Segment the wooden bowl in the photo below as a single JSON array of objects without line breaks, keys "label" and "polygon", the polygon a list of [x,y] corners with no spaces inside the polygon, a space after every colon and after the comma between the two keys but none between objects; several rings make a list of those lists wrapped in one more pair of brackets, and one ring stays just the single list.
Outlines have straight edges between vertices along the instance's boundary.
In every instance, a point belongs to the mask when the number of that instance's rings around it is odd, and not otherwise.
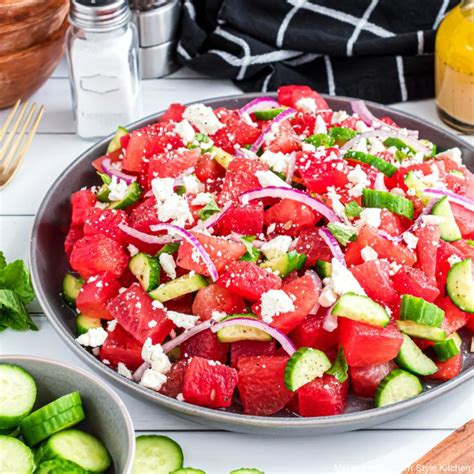
[{"label": "wooden bowl", "polygon": [[21,51],[1,56],[0,57],[0,109],[13,105],[19,98],[25,99],[35,92],[49,77],[59,62],[64,52],[64,38],[68,24],[66,19],[58,30],[57,30],[42,42]]},{"label": "wooden bowl", "polygon": [[53,0],[0,0],[0,24],[16,22],[17,21],[22,21],[28,18],[39,14],[52,3]]},{"label": "wooden bowl", "polygon": [[[64,21],[68,12],[69,6],[68,0],[44,0],[39,4],[34,6],[29,9],[35,11],[34,15],[24,16],[23,14],[19,15],[10,15],[10,21],[6,22],[0,23],[0,55],[17,52],[42,42],[53,33],[60,28]],[[0,18],[2,16],[0,8]]]}]

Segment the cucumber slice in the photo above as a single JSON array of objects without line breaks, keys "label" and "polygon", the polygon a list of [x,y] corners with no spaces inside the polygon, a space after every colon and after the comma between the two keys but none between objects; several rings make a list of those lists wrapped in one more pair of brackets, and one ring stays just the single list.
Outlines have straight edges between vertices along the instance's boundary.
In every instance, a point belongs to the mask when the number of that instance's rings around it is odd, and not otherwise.
[{"label": "cucumber slice", "polygon": [[124,209],[138,202],[142,194],[143,190],[140,184],[136,182],[132,182],[128,187],[127,191],[123,199],[116,201],[111,202],[108,206],[108,208],[113,209]]},{"label": "cucumber slice", "polygon": [[344,155],[344,159],[370,165],[382,172],[386,176],[390,177],[399,169],[392,164],[385,160],[377,156],[366,153],[359,151],[348,150]]},{"label": "cucumber slice", "polygon": [[273,271],[278,273],[279,276],[283,278],[293,271],[301,269],[304,265],[306,261],[306,255],[297,253],[299,252],[293,250],[288,253],[272,259],[265,262],[261,264],[261,268],[269,268]]},{"label": "cucumber slice", "polygon": [[469,258],[454,264],[449,271],[447,277],[446,290],[452,302],[460,309],[469,313],[474,313],[474,283],[472,273],[472,260]]},{"label": "cucumber slice", "polygon": [[432,303],[430,303],[421,298],[410,295],[403,295],[401,300],[400,313],[400,319],[413,321],[422,325],[433,327],[440,327],[444,318],[444,311]]},{"label": "cucumber slice", "polygon": [[291,356],[286,365],[284,375],[285,386],[292,391],[296,391],[305,384],[310,382],[316,378],[321,377],[325,372],[331,368],[331,363],[325,354],[321,351],[313,348],[304,347],[299,349]]},{"label": "cucumber slice", "polygon": [[265,474],[264,472],[254,468],[241,468],[232,471],[228,474]]},{"label": "cucumber slice", "polygon": [[349,128],[341,127],[334,127],[329,130],[329,134],[334,140],[336,144],[340,146],[344,144],[356,136],[357,132]]},{"label": "cucumber slice", "polygon": [[101,322],[100,318],[94,318],[81,314],[79,314],[76,318],[75,322],[77,335],[85,334],[89,329],[97,328],[101,327]]},{"label": "cucumber slice", "polygon": [[317,273],[321,279],[327,278],[331,276],[332,268],[332,266],[330,262],[323,261],[321,260],[317,260],[315,264],[315,269]]},{"label": "cucumber slice", "polygon": [[444,221],[439,225],[440,230],[442,239],[449,242],[460,240],[462,236],[451,209],[447,196],[445,196],[435,203],[432,209],[431,214],[437,216],[443,217]]},{"label": "cucumber slice", "polygon": [[69,273],[67,273],[64,278],[62,286],[62,294],[63,298],[71,307],[75,307],[75,302],[80,291],[84,283],[84,280]]},{"label": "cucumber slice", "polygon": [[381,407],[393,404],[415,397],[423,391],[423,388],[419,380],[415,375],[400,369],[396,369],[391,372],[380,382],[375,395],[375,407]]},{"label": "cucumber slice", "polygon": [[389,192],[364,188],[362,195],[362,205],[365,207],[387,209],[392,212],[412,220],[414,215],[414,205],[412,201],[397,195],[392,194]]},{"label": "cucumber slice", "polygon": [[70,427],[82,421],[85,417],[79,392],[71,392],[40,408],[23,419],[20,423],[20,427],[23,438],[28,445],[32,446],[47,438],[57,432]]},{"label": "cucumber slice", "polygon": [[447,174],[450,174],[461,178],[464,179],[464,175],[461,171],[457,170],[451,170],[447,172],[449,173]]},{"label": "cucumber slice", "polygon": [[105,445],[98,439],[89,433],[74,429],[67,429],[53,435],[38,448],[35,455],[35,459],[38,464],[54,459],[59,459],[65,461],[70,461],[89,473],[101,473],[107,470],[112,464],[112,460]]},{"label": "cucumber slice", "polygon": [[409,155],[413,155],[415,154],[415,150],[400,139],[398,138],[393,137],[389,137],[382,143],[387,147],[392,147],[392,146],[396,148],[400,151],[406,156]]},{"label": "cucumber slice", "polygon": [[177,298],[186,294],[192,293],[197,291],[201,288],[207,286],[207,282],[205,278],[198,274],[188,274],[177,278],[160,286],[149,293],[150,297],[161,302],[165,302]]},{"label": "cucumber slice", "polygon": [[175,242],[171,243],[169,243],[163,246],[160,250],[156,255],[157,258],[158,256],[164,253],[165,253],[173,255],[174,254],[178,251],[180,244],[181,243]]},{"label": "cucumber slice", "polygon": [[330,147],[334,145],[335,141],[333,137],[327,134],[321,133],[319,134],[312,135],[303,140],[305,141],[304,142],[308,143],[316,147],[317,148],[321,146]]},{"label": "cucumber slice", "polygon": [[136,449],[134,462],[132,468],[132,474],[168,474],[183,467],[183,453],[181,447],[173,440],[165,436],[153,435],[144,435],[136,438]]},{"label": "cucumber slice", "polygon": [[206,474],[205,471],[199,469],[188,467],[183,467],[185,468],[178,469],[172,472],[171,474]]},{"label": "cucumber slice", "polygon": [[107,154],[115,151],[121,148],[121,145],[120,138],[128,134],[129,132],[126,128],[119,126],[115,134],[112,139],[109,143],[107,150]]},{"label": "cucumber slice", "polygon": [[[242,325],[236,325],[221,329],[217,333],[217,337],[220,342],[226,343],[230,343],[244,340],[263,341],[270,341],[274,338],[267,333],[259,329]],[[253,319],[257,319],[256,315],[251,313],[245,313],[241,314],[236,314],[228,316],[221,321],[224,321],[238,318]]]},{"label": "cucumber slice", "polygon": [[144,290],[148,292],[153,290],[160,284],[160,265],[157,259],[145,253],[138,253],[129,261],[129,268],[132,273],[140,283]]},{"label": "cucumber slice", "polygon": [[60,459],[53,459],[41,463],[35,470],[34,474],[88,474],[85,470],[76,464],[72,462]]},{"label": "cucumber slice", "polygon": [[388,313],[382,306],[366,296],[363,296],[352,293],[347,293],[339,298],[332,310],[331,313],[336,316],[340,316],[360,322],[383,327],[387,325],[390,319]]},{"label": "cucumber slice", "polygon": [[460,353],[461,349],[462,341],[460,337],[457,333],[453,333],[444,341],[436,343],[433,348],[439,361],[446,361]]},{"label": "cucumber slice", "polygon": [[17,439],[12,437],[0,436],[0,473],[23,474],[32,474],[35,466],[33,453],[26,445]]},{"label": "cucumber slice", "polygon": [[31,411],[35,403],[37,392],[36,384],[32,376],[22,368],[16,365],[2,364],[0,367],[0,429],[10,431],[18,425],[22,419],[26,417]]},{"label": "cucumber slice", "polygon": [[214,146],[213,151],[215,161],[225,169],[227,169],[230,163],[234,158],[234,156],[233,156],[222,149],[218,147]]},{"label": "cucumber slice", "polygon": [[446,340],[446,333],[444,329],[422,325],[417,323],[413,321],[404,321],[400,320],[396,322],[400,331],[410,336],[437,342]]},{"label": "cucumber slice", "polygon": [[414,171],[409,171],[404,178],[404,182],[408,189],[414,189],[416,196],[421,200],[423,204],[427,205],[431,198],[425,195],[423,191],[427,187],[420,179],[416,177]]},{"label": "cucumber slice", "polygon": [[398,355],[395,361],[399,367],[417,375],[430,375],[436,372],[438,368],[434,362],[422,352],[420,348],[414,343],[410,337],[403,333],[403,342]]},{"label": "cucumber slice", "polygon": [[19,437],[21,433],[19,428],[17,425],[16,427],[8,429],[0,429],[0,435],[18,438]]},{"label": "cucumber slice", "polygon": [[286,109],[287,108],[277,108],[273,109],[259,111],[255,111],[254,114],[257,120],[271,120],[273,119]]}]

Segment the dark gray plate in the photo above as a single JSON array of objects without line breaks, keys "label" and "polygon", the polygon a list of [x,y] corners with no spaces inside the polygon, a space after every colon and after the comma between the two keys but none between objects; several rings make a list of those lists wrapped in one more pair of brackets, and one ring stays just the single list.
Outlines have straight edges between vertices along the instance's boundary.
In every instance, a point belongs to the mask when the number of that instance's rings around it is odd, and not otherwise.
[{"label": "dark gray plate", "polygon": [[[97,184],[97,175],[91,165],[92,160],[104,154],[111,137],[107,137],[89,149],[73,162],[56,180],[46,195],[38,211],[33,228],[30,252],[30,262],[34,286],[41,306],[54,328],[70,348],[95,370],[118,386],[126,389],[138,397],[148,399],[188,419],[215,427],[236,431],[280,434],[299,433],[312,433],[317,434],[347,431],[376,425],[400,416],[453,389],[473,376],[474,358],[466,350],[463,372],[457,377],[445,383],[426,387],[426,391],[417,397],[385,408],[373,409],[370,401],[353,398],[349,401],[347,413],[334,417],[302,418],[283,413],[270,417],[256,417],[241,414],[240,407],[236,404],[228,411],[208,409],[177,401],[144,388],[126,379],[99,361],[91,354],[75,342],[73,312],[65,306],[59,294],[63,277],[69,268],[63,249],[63,244],[70,217],[69,199],[72,192],[89,185]],[[465,160],[472,170],[474,162],[474,149],[455,135],[405,113],[374,103],[368,103],[369,108],[377,116],[389,115],[402,126],[420,131],[420,136],[438,144],[441,150],[457,146],[461,148]],[[260,94],[248,94],[211,100],[203,102],[213,107],[239,108]],[[333,109],[350,111],[350,99],[327,97],[329,104]],[[132,124],[127,128],[135,129],[155,121],[161,114],[155,114]]]}]

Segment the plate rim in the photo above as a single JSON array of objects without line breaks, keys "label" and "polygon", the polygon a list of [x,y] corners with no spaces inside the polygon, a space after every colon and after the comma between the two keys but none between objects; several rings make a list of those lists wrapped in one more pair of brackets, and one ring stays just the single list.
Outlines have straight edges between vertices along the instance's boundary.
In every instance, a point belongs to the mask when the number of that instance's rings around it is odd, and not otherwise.
[{"label": "plate rim", "polygon": [[[196,422],[207,423],[225,424],[234,428],[260,428],[294,430],[308,429],[343,428],[347,424],[347,430],[354,430],[362,423],[372,426],[402,415],[441,396],[474,377],[474,366],[469,368],[453,379],[439,384],[415,397],[392,405],[331,416],[315,417],[284,417],[247,415],[203,407],[180,401],[145,388],[127,379],[102,363],[76,342],[74,338],[61,323],[55,314],[41,285],[35,262],[39,251],[36,238],[41,218],[45,212],[48,201],[66,174],[80,161],[87,157],[94,151],[104,147],[114,135],[113,133],[94,143],[69,164],[58,176],[47,190],[36,213],[32,230],[29,254],[29,262],[33,285],[38,301],[48,320],[69,349],[90,367],[115,385],[125,389],[135,396],[149,400],[171,411],[175,414],[191,418]],[[443,129],[435,124],[389,106],[365,100],[367,107],[374,107],[413,120],[447,136],[474,153],[474,147],[452,131]],[[199,103],[215,105],[216,102],[246,99],[250,100],[262,96],[275,97],[275,92],[267,93],[248,93],[217,97],[190,102],[183,105]],[[130,130],[147,125],[161,116],[165,112],[162,110],[139,119],[126,126]],[[324,99],[336,99],[348,103],[355,98],[340,96],[330,96],[323,94]]]}]

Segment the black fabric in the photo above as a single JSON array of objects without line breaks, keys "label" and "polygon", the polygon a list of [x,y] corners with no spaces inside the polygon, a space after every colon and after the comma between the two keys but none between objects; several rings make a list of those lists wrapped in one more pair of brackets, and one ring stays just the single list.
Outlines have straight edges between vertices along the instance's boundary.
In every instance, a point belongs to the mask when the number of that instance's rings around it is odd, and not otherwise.
[{"label": "black fabric", "polygon": [[320,92],[334,95],[351,96],[386,103],[426,98],[434,96],[434,62],[433,58],[435,31],[445,13],[457,4],[456,0],[206,0],[185,0],[180,40],[178,44],[178,56],[181,62],[200,72],[218,77],[232,79],[245,91],[270,91],[286,84],[307,84]]}]

